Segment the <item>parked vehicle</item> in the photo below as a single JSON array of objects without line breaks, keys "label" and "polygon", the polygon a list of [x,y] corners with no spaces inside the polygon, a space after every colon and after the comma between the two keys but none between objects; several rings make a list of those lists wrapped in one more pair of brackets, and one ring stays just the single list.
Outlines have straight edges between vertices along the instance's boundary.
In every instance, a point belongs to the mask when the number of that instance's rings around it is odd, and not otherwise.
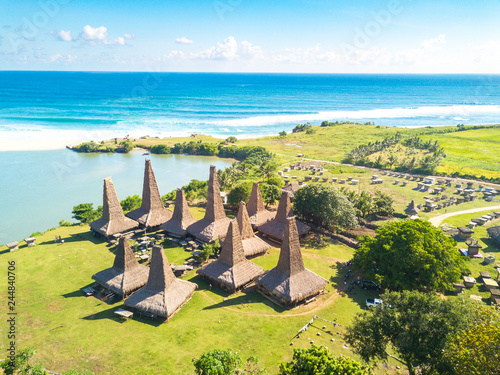
[{"label": "parked vehicle", "polygon": [[376,298],[374,299],[366,299],[366,306],[367,308],[371,308],[379,306],[382,306],[383,303],[382,300]]}]

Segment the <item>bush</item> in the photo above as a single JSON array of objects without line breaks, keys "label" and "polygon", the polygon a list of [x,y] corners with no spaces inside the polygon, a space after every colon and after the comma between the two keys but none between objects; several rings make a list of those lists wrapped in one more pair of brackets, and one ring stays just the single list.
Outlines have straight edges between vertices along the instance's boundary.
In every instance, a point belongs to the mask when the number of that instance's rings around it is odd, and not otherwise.
[{"label": "bush", "polygon": [[286,137],[287,133],[286,131],[281,131],[280,133],[279,131],[279,136],[282,137]]},{"label": "bush", "polygon": [[129,153],[134,147],[133,143],[130,141],[125,140],[120,143],[121,148],[120,146],[118,149],[117,147],[116,152],[123,153]]},{"label": "bush", "polygon": [[226,142],[231,143],[235,143],[237,142],[237,138],[235,136],[231,136],[227,138],[226,141]]},{"label": "bush", "polygon": [[150,152],[153,154],[170,154],[171,150],[170,146],[162,144],[158,144],[160,145],[155,145],[150,148]]},{"label": "bush", "polygon": [[232,208],[237,209],[241,201],[248,202],[251,193],[252,187],[252,182],[244,182],[239,184],[229,192],[228,197],[228,203]]},{"label": "bush", "polygon": [[62,227],[69,227],[73,225],[74,224],[70,222],[63,219],[64,220],[59,221],[59,226]]}]

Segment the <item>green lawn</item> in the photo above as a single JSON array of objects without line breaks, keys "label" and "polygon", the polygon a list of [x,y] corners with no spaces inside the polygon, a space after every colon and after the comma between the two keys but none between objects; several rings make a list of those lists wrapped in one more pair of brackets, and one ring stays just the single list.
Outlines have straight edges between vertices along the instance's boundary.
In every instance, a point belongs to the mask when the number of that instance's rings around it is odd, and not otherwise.
[{"label": "green lawn", "polygon": [[[306,266],[331,281],[327,287],[327,293],[310,305],[286,311],[254,292],[229,295],[215,289],[208,290],[206,285],[192,270],[185,279],[198,283],[198,289],[192,299],[167,323],[136,319],[120,322],[114,318],[113,311],[123,306],[122,302],[108,304],[92,297],[85,297],[80,289],[92,284],[91,275],[112,265],[114,248],[93,239],[87,226],[57,228],[37,238],[37,246],[32,248],[22,247],[19,251],[10,253],[0,247],[2,263],[16,261],[17,272],[18,349],[33,345],[37,350],[36,360],[44,364],[47,369],[58,372],[72,368],[92,370],[100,374],[151,374],[162,373],[193,374],[192,358],[214,348],[230,348],[239,352],[244,359],[255,354],[275,374],[280,362],[291,360],[292,347],[307,347],[310,340],[327,346],[335,352],[353,356],[350,350],[342,347],[344,343],[339,334],[359,310],[367,295],[361,290],[350,296],[337,294],[336,284],[344,285],[337,273],[336,263],[351,258],[353,249],[325,240],[319,246],[314,238],[302,247]],[[292,338],[315,314],[330,320],[337,318],[342,327],[335,327],[320,321],[298,340]],[[191,255],[182,249],[167,247],[165,251],[171,263],[181,263]],[[267,269],[276,266],[279,250],[274,248],[269,254],[253,261]],[[65,244],[53,243],[55,234],[65,238]],[[2,339],[0,349],[5,354],[6,342]],[[6,301],[6,292],[2,289],[0,296]],[[5,335],[6,324],[2,324],[1,335]]]}]

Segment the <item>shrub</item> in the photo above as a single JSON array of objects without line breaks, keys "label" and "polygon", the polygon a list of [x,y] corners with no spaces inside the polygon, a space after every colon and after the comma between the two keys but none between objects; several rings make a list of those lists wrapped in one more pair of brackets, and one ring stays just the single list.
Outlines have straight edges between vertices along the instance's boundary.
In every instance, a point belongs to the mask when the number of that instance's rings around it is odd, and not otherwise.
[{"label": "shrub", "polygon": [[153,154],[170,154],[171,150],[170,146],[162,144],[158,144],[160,145],[155,145],[151,147],[150,152]]}]

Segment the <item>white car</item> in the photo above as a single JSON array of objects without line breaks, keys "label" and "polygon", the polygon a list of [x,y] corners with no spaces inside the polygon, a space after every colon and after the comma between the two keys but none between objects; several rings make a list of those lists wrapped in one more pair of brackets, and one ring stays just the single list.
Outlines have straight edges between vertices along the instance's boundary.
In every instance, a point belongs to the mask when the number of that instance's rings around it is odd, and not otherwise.
[{"label": "white car", "polygon": [[382,300],[376,298],[374,299],[366,299],[366,306],[367,308],[371,308],[379,306],[382,306],[383,302]]}]

